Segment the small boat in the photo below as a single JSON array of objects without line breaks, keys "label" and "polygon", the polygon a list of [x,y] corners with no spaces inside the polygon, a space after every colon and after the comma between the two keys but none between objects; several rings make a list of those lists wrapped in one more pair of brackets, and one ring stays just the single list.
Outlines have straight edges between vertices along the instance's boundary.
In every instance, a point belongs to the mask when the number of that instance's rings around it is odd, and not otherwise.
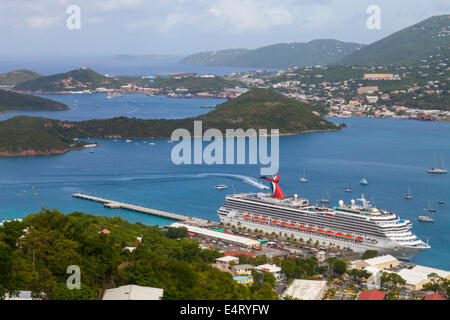
[{"label": "small boat", "polygon": [[408,192],[406,195],[405,193],[405,197],[404,195],[405,199],[412,199],[410,188],[410,187],[409,185]]},{"label": "small boat", "polygon": [[214,188],[220,190],[226,189],[229,187],[226,185],[218,185]]},{"label": "small boat", "polygon": [[129,143],[131,143],[133,141],[128,139],[124,142]]},{"label": "small boat", "polygon": [[434,174],[447,174],[448,172],[448,171],[445,167],[445,165],[442,153],[441,154],[441,166],[440,168],[436,167],[435,162],[435,155],[433,155],[433,167],[427,171],[429,172],[427,173]]},{"label": "small boat", "polygon": [[440,200],[439,199],[438,204],[444,204],[445,203],[444,200]]},{"label": "small boat", "polygon": [[426,222],[435,222],[434,218],[433,218],[429,216],[419,216],[418,219],[419,221]]},{"label": "small boat", "polygon": [[92,149],[88,152],[93,153],[94,153],[96,152]]},{"label": "small boat", "polygon": [[352,189],[349,187],[348,186],[345,190],[345,192],[350,193],[352,192]]},{"label": "small boat", "polygon": [[433,208],[430,208],[429,211],[430,212],[434,213],[435,212],[437,211]]},{"label": "small boat", "polygon": [[361,185],[368,185],[368,182],[364,177],[360,182]]},{"label": "small boat", "polygon": [[299,181],[302,182],[308,182],[309,181],[306,177],[306,170],[304,170],[304,174],[303,177],[299,178]]},{"label": "small boat", "polygon": [[151,146],[155,146],[156,144],[157,143],[153,142],[153,138],[152,136],[151,142],[148,144]]}]

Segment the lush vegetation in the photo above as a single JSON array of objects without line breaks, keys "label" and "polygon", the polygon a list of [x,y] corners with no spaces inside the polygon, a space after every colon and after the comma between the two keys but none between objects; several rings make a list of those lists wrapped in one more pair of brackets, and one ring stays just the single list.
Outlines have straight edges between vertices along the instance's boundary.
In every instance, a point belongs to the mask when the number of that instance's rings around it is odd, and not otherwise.
[{"label": "lush vegetation", "polygon": [[[236,284],[229,273],[219,271],[210,265],[220,254],[217,250],[201,249],[195,241],[188,239],[170,239],[168,234],[157,227],[129,223],[121,218],[110,218],[74,213],[66,215],[54,210],[43,209],[40,213],[30,215],[21,221],[6,222],[0,228],[0,296],[4,297],[5,293],[16,293],[21,290],[30,290],[34,296],[40,296],[47,299],[99,299],[104,289],[129,284],[164,288],[164,299],[272,299],[277,297],[273,292],[273,280],[268,276],[257,276],[254,286],[249,288]],[[67,266],[78,265],[81,271],[81,289],[69,290],[66,285],[68,277]],[[131,252],[125,247],[137,247]],[[100,232],[106,229],[111,233]]]},{"label": "lush vegetation", "polygon": [[436,16],[432,17],[412,26],[408,27],[370,45],[343,58],[339,63],[344,64],[368,66],[403,65],[409,65],[421,63],[433,55],[439,55],[444,57],[448,57],[450,53],[448,43],[448,28],[450,15],[446,15]]},{"label": "lush vegetation", "polygon": [[177,120],[153,120],[131,119],[123,117],[103,120],[93,120],[78,122],[66,122],[54,120],[21,116],[0,122],[0,151],[16,152],[26,150],[45,151],[52,150],[67,150],[73,142],[73,138],[83,138],[87,137],[96,138],[133,138],[170,137],[173,131],[178,128],[184,128],[193,133],[194,120],[201,120],[203,124],[203,130],[210,128],[217,128],[225,134],[225,129],[269,129],[279,129],[281,134],[295,134],[307,131],[338,129],[335,125],[313,114],[310,106],[267,89],[254,89],[237,98],[222,104],[208,114],[192,118]]},{"label": "lush vegetation", "polygon": [[195,54],[181,60],[181,63],[192,64],[200,64],[218,66],[259,67],[272,68],[282,68],[300,66],[327,65],[338,61],[347,55],[360,49],[365,45],[360,44],[344,42],[336,40],[326,39],[324,40],[314,40],[307,43],[286,43],[276,44],[259,48],[252,50],[247,50],[237,49]]},{"label": "lush vegetation", "polygon": [[16,70],[6,73],[0,74],[0,86],[13,86],[21,82],[37,79],[37,78],[41,77],[41,75],[35,72],[28,70]]},{"label": "lush vegetation", "polygon": [[233,88],[237,86],[242,86],[241,82],[234,80],[229,80],[219,76],[208,78],[203,77],[199,76],[179,76],[181,77],[158,78],[148,85],[149,87],[165,89],[166,90],[176,90],[177,88],[181,88],[188,89],[190,93],[207,92],[218,92],[223,90],[226,88]]},{"label": "lush vegetation", "polygon": [[343,42],[336,40],[327,39],[325,40],[314,40],[307,43],[286,43],[276,44],[259,48],[252,50],[227,50],[210,53],[203,53],[197,54],[184,58],[181,63],[221,66],[256,67],[275,68],[282,68],[298,66],[317,65],[326,65],[336,62],[349,54],[362,48],[365,45],[354,43]]},{"label": "lush vegetation", "polygon": [[369,259],[374,258],[378,256],[378,251],[374,250],[367,250],[363,253],[362,258],[363,259]]},{"label": "lush vegetation", "polygon": [[66,110],[70,108],[66,105],[56,101],[44,98],[31,95],[28,95],[0,89],[0,113],[5,111],[20,110]]},{"label": "lush vegetation", "polygon": [[43,92],[77,91],[91,89],[95,89],[100,87],[109,88],[117,88],[124,84],[115,78],[107,77],[96,72],[88,68],[79,68],[81,69],[74,70],[64,73],[41,77],[36,79],[19,83],[12,89],[20,91]]}]

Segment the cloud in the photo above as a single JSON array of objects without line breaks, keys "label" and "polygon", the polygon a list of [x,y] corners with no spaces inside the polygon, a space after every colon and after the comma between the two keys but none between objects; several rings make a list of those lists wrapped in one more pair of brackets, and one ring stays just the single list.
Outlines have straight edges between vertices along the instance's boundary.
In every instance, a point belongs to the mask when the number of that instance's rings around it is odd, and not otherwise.
[{"label": "cloud", "polygon": [[274,26],[289,25],[293,23],[294,17],[287,8],[275,1],[257,0],[220,0],[209,7],[208,12],[212,18],[216,19],[228,32],[240,32],[249,30],[252,31],[264,30]]},{"label": "cloud", "polygon": [[30,28],[35,29],[43,29],[51,27],[62,20],[58,17],[46,16],[34,16],[29,18],[26,21],[26,23]]}]

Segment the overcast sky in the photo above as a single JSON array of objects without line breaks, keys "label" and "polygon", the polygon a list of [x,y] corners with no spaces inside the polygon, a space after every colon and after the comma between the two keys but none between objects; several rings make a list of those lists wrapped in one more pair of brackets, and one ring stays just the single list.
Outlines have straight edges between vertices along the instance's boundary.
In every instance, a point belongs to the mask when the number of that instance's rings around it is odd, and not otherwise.
[{"label": "overcast sky", "polygon": [[[401,29],[432,16],[450,13],[450,0],[369,0],[156,0],[0,0],[0,37],[1,41],[0,56],[6,56],[95,54],[167,54],[184,55],[201,51],[231,48],[254,48],[279,42],[304,42],[320,38],[328,38],[369,44]],[[81,12],[81,30],[69,30],[66,26],[67,15],[66,10],[69,5],[79,5]],[[381,30],[369,30],[366,26],[366,21],[369,16],[366,12],[368,5],[378,5],[381,10]]]}]

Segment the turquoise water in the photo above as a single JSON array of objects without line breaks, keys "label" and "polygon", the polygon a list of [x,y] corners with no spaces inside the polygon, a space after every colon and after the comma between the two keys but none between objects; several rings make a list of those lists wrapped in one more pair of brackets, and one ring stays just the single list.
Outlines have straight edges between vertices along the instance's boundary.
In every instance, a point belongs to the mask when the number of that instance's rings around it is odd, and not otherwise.
[{"label": "turquoise water", "polygon": [[[311,200],[327,197],[331,197],[331,205],[342,199],[347,203],[353,198],[358,198],[362,192],[379,207],[386,208],[413,222],[413,231],[422,239],[429,242],[433,248],[416,256],[413,262],[450,270],[450,175],[429,175],[426,171],[432,165],[433,153],[443,153],[445,159],[450,160],[450,123],[444,123],[389,119],[345,118],[348,128],[340,131],[280,137],[280,163],[281,185],[285,194],[298,194]],[[43,206],[57,208],[66,213],[79,211],[107,216],[120,216],[132,222],[166,225],[170,220],[122,210],[106,209],[100,204],[72,198],[72,194],[78,192],[206,219],[217,220],[216,210],[221,206],[227,193],[238,192],[258,192],[260,185],[257,179],[261,172],[258,165],[194,165],[176,166],[171,162],[170,154],[174,145],[158,139],[156,146],[149,146],[147,141],[135,141],[131,143],[100,140],[101,147],[90,153],[86,150],[76,151],[60,156],[0,159],[0,219],[21,217],[37,211]],[[205,111],[196,106],[205,104],[204,100],[194,100],[184,101],[159,97],[162,102],[151,117],[164,118],[182,114],[192,116]],[[419,223],[417,219],[428,205],[428,200],[436,210],[436,224]],[[70,119],[102,117],[110,111],[106,105],[91,113],[83,111],[73,113]],[[125,98],[146,102],[135,112],[141,116],[147,109],[146,103],[154,98],[134,95]],[[97,96],[84,96],[86,100],[78,96],[80,109],[96,103]],[[408,201],[403,198],[409,184],[414,198]],[[306,183],[297,182],[304,169],[310,182]],[[119,108],[119,100],[109,99],[116,102],[117,114],[123,113],[128,107]],[[213,188],[218,184],[227,184],[229,189],[220,191]],[[370,184],[363,188],[358,182],[364,177]],[[352,194],[345,193],[344,189],[350,186],[353,190]],[[59,100],[75,98],[68,95],[60,96]],[[444,205],[436,204],[440,198],[446,201]]]}]

